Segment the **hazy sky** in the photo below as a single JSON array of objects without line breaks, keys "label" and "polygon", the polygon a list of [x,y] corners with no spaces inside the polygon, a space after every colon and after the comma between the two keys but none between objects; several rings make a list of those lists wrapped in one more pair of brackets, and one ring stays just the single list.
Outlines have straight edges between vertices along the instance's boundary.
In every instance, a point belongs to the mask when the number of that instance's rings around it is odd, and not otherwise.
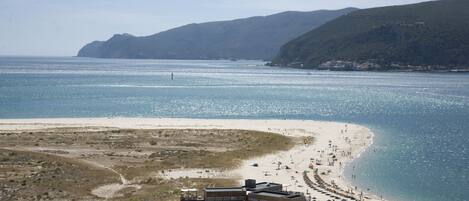
[{"label": "hazy sky", "polygon": [[163,0],[18,0],[0,0],[0,55],[38,55],[75,56],[80,47],[94,40],[105,40],[117,33],[128,33],[139,36],[153,34],[171,28],[191,23],[224,20],[261,15],[266,15],[289,10],[302,11],[309,11],[321,9],[338,9],[346,7],[355,7],[362,8],[401,4],[406,4],[425,1],[426,0]]}]

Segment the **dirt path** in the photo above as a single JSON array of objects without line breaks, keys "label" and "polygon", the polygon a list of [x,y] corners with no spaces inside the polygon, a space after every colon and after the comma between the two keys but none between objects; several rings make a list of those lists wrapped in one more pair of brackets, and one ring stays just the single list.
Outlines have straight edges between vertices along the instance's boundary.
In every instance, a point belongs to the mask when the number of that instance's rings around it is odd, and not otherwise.
[{"label": "dirt path", "polygon": [[120,173],[114,169],[110,167],[107,167],[101,164],[95,162],[89,161],[84,161],[95,166],[107,169],[112,172],[120,176],[121,183],[115,183],[103,185],[96,188],[91,191],[92,194],[98,197],[107,199],[121,196],[123,195],[118,194],[118,192],[124,189],[129,188],[139,189],[142,187],[141,186],[137,184],[133,184],[128,180]]},{"label": "dirt path", "polygon": [[[90,166],[105,169],[114,173],[119,176],[121,183],[113,183],[100,186],[92,190],[90,193],[98,197],[107,199],[120,196],[118,193],[120,191],[127,188],[131,188],[140,189],[141,185],[133,184],[128,180],[120,173],[114,169],[101,164],[94,161],[84,160],[77,159],[72,157],[66,157],[62,155],[58,155],[60,156],[82,162]],[[2,149],[14,151],[25,151],[34,153],[45,154],[51,154],[49,153],[44,153],[42,149],[37,149],[19,148],[15,148],[10,147],[6,148],[2,148]],[[65,151],[70,151],[65,149],[59,149]]]}]

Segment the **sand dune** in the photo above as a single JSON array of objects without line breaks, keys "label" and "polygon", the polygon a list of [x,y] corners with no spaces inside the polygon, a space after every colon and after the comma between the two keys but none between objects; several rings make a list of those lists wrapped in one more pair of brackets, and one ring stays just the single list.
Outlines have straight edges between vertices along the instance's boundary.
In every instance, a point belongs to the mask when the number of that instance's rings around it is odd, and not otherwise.
[{"label": "sand dune", "polygon": [[[360,155],[373,141],[373,133],[367,128],[359,125],[343,123],[299,120],[266,120],[190,119],[142,118],[63,118],[61,119],[6,119],[0,120],[0,129],[5,130],[40,129],[62,127],[108,127],[140,129],[239,129],[271,132],[293,137],[313,137],[313,141],[298,145],[289,150],[243,161],[242,165],[231,170],[174,170],[158,176],[168,178],[188,177],[197,178],[235,178],[241,182],[245,179],[250,178],[265,181],[282,183],[288,190],[304,192],[319,199],[330,199],[330,197],[307,186],[302,174],[307,171],[307,176],[313,180],[315,168],[322,180],[329,184],[334,184],[344,191],[353,191],[357,196],[361,191],[344,179],[343,173],[345,166]],[[365,195],[372,200],[380,200],[374,195]],[[257,163],[257,167],[252,166]]]}]

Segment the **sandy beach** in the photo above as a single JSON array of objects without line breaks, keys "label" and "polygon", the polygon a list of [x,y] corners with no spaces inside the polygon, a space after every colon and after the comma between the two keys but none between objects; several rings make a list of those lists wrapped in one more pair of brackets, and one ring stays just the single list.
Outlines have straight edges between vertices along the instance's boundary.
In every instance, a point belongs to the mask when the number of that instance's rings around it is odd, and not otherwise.
[{"label": "sandy beach", "polygon": [[[355,198],[363,197],[367,200],[380,200],[377,196],[366,194],[361,195],[362,190],[353,186],[344,178],[343,173],[346,165],[356,158],[373,143],[373,134],[370,129],[359,125],[345,123],[295,120],[235,120],[225,119],[221,120],[207,119],[176,119],[154,118],[63,118],[59,119],[6,119],[0,120],[0,130],[11,131],[54,128],[81,127],[105,127],[127,129],[235,129],[250,130],[276,133],[290,137],[308,139],[287,151],[283,151],[243,161],[241,165],[230,170],[212,169],[177,169],[153,176],[167,179],[184,177],[195,178],[229,178],[238,180],[240,184],[246,179],[250,178],[262,181],[281,183],[287,190],[304,192],[309,197],[315,197],[319,200],[328,200],[340,194],[334,194],[318,186],[326,186],[329,190],[333,189],[342,194],[352,193]],[[306,181],[306,177],[310,179],[314,188],[309,187]],[[322,181],[327,185],[320,185]]]}]

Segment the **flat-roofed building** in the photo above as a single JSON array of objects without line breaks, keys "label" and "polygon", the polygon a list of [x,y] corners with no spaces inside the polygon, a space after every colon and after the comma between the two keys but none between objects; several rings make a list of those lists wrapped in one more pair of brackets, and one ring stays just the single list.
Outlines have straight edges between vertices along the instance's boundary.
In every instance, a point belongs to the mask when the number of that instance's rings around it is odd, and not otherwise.
[{"label": "flat-roofed building", "polygon": [[205,201],[246,201],[247,199],[247,194],[245,189],[241,187],[237,187],[239,188],[205,188],[204,191],[204,195]]},{"label": "flat-roofed building", "polygon": [[204,197],[202,198],[198,196],[196,189],[180,189],[184,196],[181,196],[181,201],[307,201],[303,194],[299,193],[289,192],[284,192],[282,184],[267,182],[256,183],[256,180],[250,179],[245,180],[245,186],[240,187],[226,188],[204,188]]},{"label": "flat-roofed building", "polygon": [[245,184],[244,188],[249,192],[262,191],[276,191],[281,192],[283,188],[282,184],[267,182],[256,183],[256,180],[250,179],[246,180],[245,179]]},{"label": "flat-roofed building", "polygon": [[256,192],[252,192],[248,194],[248,201],[306,201],[306,198],[301,194],[294,194],[286,192],[280,192],[262,191],[258,191]]}]

